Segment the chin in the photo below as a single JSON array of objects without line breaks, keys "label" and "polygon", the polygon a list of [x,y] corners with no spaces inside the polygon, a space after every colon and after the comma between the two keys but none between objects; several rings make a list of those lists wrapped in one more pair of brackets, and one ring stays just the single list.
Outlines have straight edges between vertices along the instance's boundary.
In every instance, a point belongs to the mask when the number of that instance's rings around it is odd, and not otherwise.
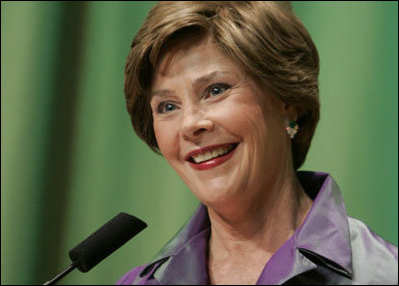
[{"label": "chin", "polygon": [[216,179],[211,182],[206,184],[192,188],[190,188],[193,192],[196,197],[203,203],[208,206],[218,206],[227,204],[233,201],[234,197],[236,197],[239,191],[234,185],[231,180],[227,181],[222,179]]}]

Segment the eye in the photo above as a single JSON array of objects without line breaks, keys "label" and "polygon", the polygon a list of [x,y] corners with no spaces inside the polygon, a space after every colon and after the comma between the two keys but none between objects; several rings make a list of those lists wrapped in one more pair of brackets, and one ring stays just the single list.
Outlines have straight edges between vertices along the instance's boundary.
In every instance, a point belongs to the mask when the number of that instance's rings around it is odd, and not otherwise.
[{"label": "eye", "polygon": [[161,114],[170,112],[176,109],[177,109],[177,107],[174,103],[168,102],[161,102],[157,107],[156,111],[157,111],[158,114]]},{"label": "eye", "polygon": [[213,84],[207,88],[205,94],[205,98],[209,97],[210,96],[217,96],[223,93],[231,87],[230,85],[222,83],[215,83],[217,84]]}]

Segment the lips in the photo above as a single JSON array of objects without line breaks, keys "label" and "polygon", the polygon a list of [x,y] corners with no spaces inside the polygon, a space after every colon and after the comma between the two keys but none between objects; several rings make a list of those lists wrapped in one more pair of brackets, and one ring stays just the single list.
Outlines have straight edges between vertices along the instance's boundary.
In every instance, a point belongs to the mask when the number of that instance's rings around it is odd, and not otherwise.
[{"label": "lips", "polygon": [[213,145],[190,152],[183,158],[190,163],[190,166],[198,170],[203,170],[215,167],[223,163],[230,158],[233,154],[238,144],[239,143],[229,143],[225,144]]}]

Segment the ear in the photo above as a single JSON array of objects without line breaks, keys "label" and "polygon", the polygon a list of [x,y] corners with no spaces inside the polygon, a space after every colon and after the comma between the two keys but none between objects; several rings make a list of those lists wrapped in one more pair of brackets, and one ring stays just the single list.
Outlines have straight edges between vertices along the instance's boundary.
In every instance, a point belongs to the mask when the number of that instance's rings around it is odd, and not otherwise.
[{"label": "ear", "polygon": [[284,103],[284,108],[283,113],[284,117],[290,120],[297,121],[298,115],[297,108],[292,104]]}]

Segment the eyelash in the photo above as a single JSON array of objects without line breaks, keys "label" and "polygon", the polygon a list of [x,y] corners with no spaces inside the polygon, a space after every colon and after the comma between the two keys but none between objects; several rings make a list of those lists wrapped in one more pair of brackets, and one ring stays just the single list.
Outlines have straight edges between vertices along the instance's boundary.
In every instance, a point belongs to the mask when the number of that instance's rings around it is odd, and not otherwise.
[{"label": "eyelash", "polygon": [[[173,103],[168,101],[164,101],[164,102],[159,103],[156,110],[158,114],[162,114],[167,112],[172,111],[176,109],[176,105]],[[173,110],[165,111],[164,110],[168,105],[171,106],[173,106]]]},{"label": "eyelash", "polygon": [[[222,83],[215,83],[206,88],[204,94],[203,98],[205,98],[205,99],[211,96],[211,92],[218,88],[224,89],[217,94],[212,96],[217,96],[224,93],[225,92],[232,87],[228,84]],[[168,101],[164,101],[159,103],[156,110],[158,114],[160,114],[167,113],[176,109],[178,107],[172,102]],[[172,108],[174,108],[167,111],[163,110],[168,106]]]},{"label": "eyelash", "polygon": [[[205,96],[203,97],[207,98],[209,96],[213,89],[218,88],[222,87],[221,88],[225,90],[220,93],[223,93],[228,90],[228,89],[232,87],[228,84],[222,83],[217,83],[210,85],[205,91]],[[219,93],[220,94],[215,94],[217,95],[221,94]]]}]

